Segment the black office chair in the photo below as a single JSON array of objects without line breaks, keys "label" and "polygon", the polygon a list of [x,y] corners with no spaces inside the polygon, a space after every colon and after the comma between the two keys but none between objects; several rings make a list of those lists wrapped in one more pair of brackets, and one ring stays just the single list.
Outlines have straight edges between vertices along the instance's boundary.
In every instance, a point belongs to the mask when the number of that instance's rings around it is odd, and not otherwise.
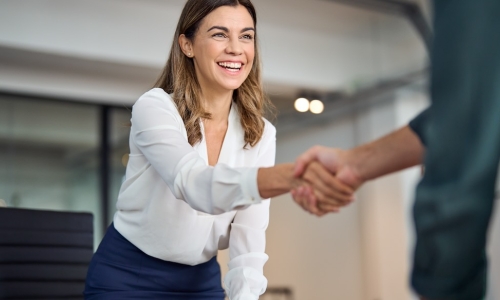
[{"label": "black office chair", "polygon": [[91,213],[83,213],[6,208],[0,208],[0,299],[45,299],[49,300],[63,299],[68,300],[83,299],[82,294],[88,265],[93,253],[93,217]]}]

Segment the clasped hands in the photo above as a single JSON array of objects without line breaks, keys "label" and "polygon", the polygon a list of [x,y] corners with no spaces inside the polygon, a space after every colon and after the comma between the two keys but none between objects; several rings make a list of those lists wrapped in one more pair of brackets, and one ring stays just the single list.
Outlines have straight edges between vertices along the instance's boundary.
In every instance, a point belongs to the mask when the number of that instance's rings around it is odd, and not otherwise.
[{"label": "clasped hands", "polygon": [[290,191],[295,202],[305,210],[317,216],[322,216],[328,213],[337,212],[343,207],[351,203],[354,199],[354,192],[363,182],[362,178],[359,176],[354,164],[350,161],[350,153],[344,150],[319,146],[315,146],[297,158],[294,168],[294,177],[298,179],[296,186]]}]

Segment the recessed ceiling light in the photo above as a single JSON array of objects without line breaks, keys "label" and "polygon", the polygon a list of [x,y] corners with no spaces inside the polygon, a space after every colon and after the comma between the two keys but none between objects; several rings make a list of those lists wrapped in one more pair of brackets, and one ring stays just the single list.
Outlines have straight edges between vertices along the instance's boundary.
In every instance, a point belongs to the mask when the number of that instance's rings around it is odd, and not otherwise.
[{"label": "recessed ceiling light", "polygon": [[310,101],[305,98],[299,98],[295,100],[294,106],[297,111],[301,112],[305,112],[309,110],[309,106],[310,106],[309,102]]},{"label": "recessed ceiling light", "polygon": [[310,111],[315,114],[319,114],[323,112],[324,108],[324,104],[319,100],[312,100],[309,106]]}]

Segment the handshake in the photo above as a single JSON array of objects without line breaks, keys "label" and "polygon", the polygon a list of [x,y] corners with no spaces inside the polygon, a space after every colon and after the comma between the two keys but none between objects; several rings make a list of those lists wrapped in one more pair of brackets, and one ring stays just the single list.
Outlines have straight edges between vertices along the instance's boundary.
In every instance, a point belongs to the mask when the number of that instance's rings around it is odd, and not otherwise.
[{"label": "handshake", "polygon": [[354,159],[351,159],[352,151],[345,151],[340,149],[315,146],[297,158],[296,163],[280,164],[273,167],[259,169],[258,179],[259,192],[263,198],[271,198],[286,193],[291,192],[295,202],[305,210],[318,216],[322,216],[328,213],[337,212],[343,207],[351,203],[354,199],[354,192],[364,181],[360,174]]},{"label": "handshake", "polygon": [[315,146],[298,157],[294,166],[293,175],[296,180],[295,187],[290,191],[295,202],[305,210],[318,216],[322,216],[328,213],[337,212],[343,207],[351,203],[354,199],[354,192],[364,181],[358,169],[354,159],[350,157],[350,152],[335,148],[331,148]]}]

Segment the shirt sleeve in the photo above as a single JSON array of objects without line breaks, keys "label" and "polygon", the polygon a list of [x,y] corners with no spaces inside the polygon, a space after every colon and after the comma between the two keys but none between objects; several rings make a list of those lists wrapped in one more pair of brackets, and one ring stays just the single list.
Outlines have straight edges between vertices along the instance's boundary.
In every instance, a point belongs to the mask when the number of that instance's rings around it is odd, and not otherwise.
[{"label": "shirt sleeve", "polygon": [[[265,232],[268,226],[269,220],[269,210],[270,200],[264,200],[260,204],[251,206],[243,210],[238,211],[232,224],[230,236],[229,247],[230,260],[228,264],[229,270],[224,280],[224,285],[228,296],[230,300],[253,300],[258,299],[260,295],[264,293],[267,287],[267,280],[263,274],[263,267],[269,257],[264,253],[265,249]],[[274,127],[269,124],[265,125],[270,127],[269,134],[263,142],[262,152],[259,156],[258,167],[266,167],[273,166],[275,161],[276,143],[276,133]]]},{"label": "shirt sleeve", "polygon": [[428,128],[428,121],[432,106],[430,106],[422,112],[409,122],[409,127],[416,133],[420,140],[421,140],[422,144],[426,146],[426,128]]},{"label": "shirt sleeve", "polygon": [[131,140],[169,187],[176,198],[183,200],[196,210],[210,214],[219,214],[236,209],[244,208],[252,204],[260,203],[262,199],[259,193],[257,183],[257,167],[251,168],[232,168],[223,164],[219,164],[214,167],[208,165],[187,141],[184,125],[170,96],[162,90],[154,89],[142,95],[133,107],[132,116]]}]

